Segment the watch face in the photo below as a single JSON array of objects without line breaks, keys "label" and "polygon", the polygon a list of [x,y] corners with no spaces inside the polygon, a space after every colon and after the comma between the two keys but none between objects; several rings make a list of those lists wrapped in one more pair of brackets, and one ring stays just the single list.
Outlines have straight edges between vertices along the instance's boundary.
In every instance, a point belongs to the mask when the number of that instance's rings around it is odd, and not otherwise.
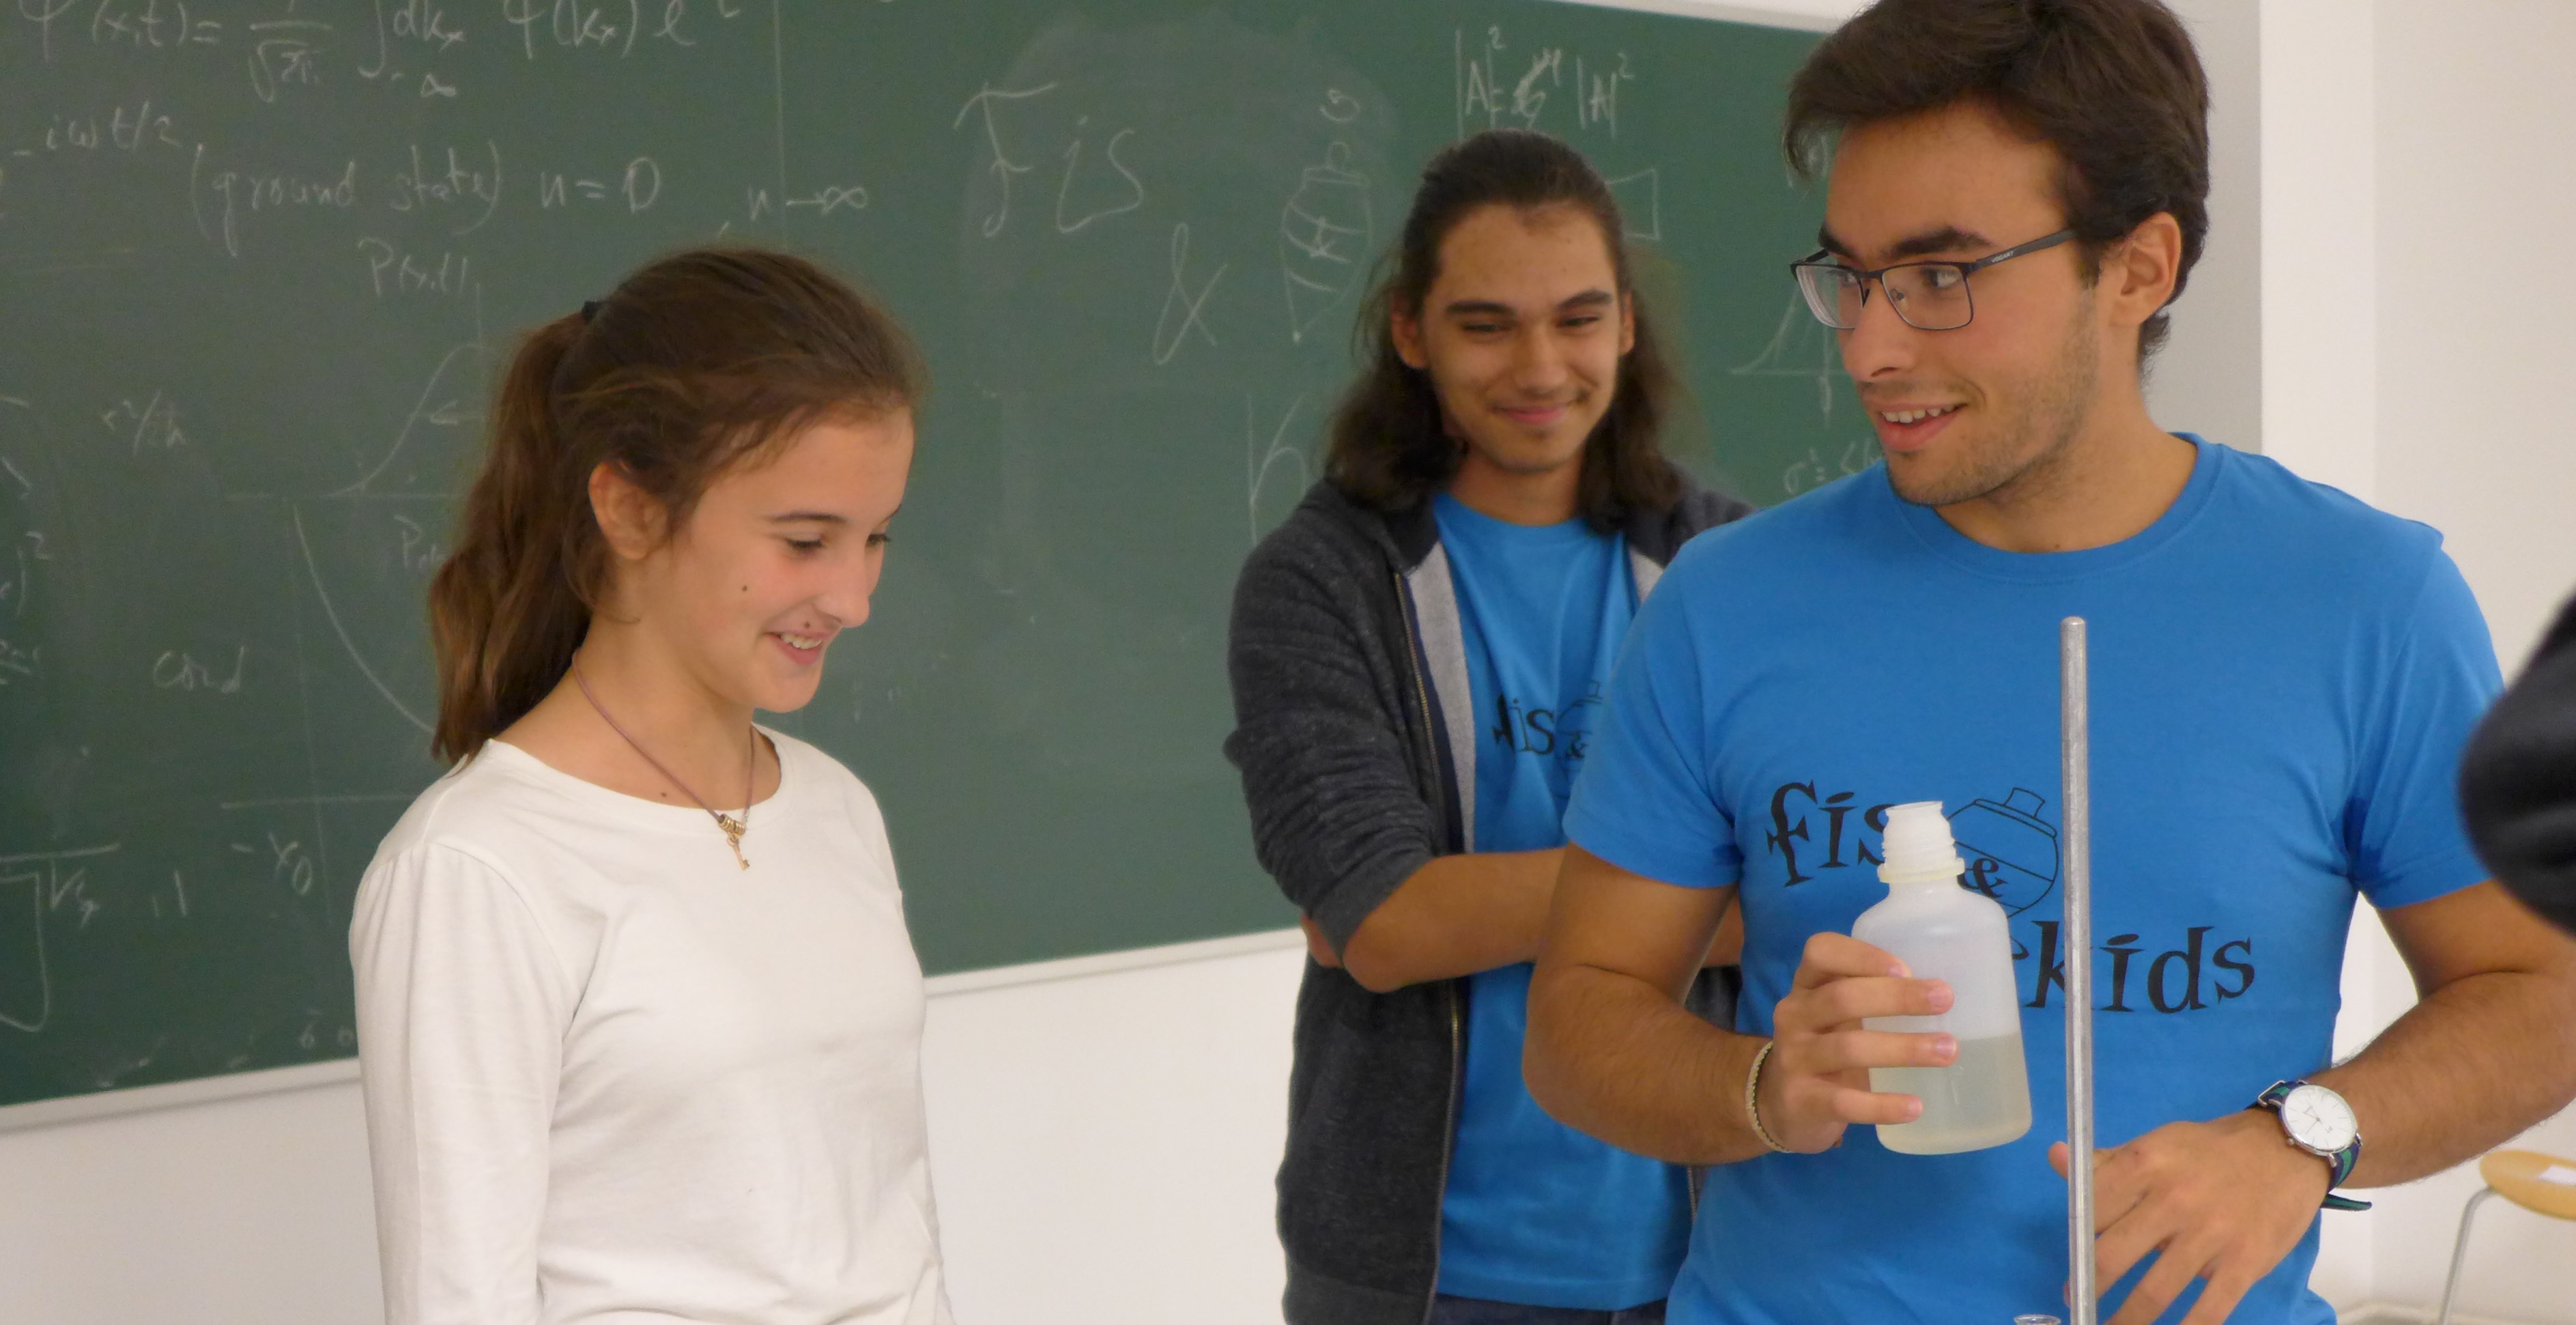
[{"label": "watch face", "polygon": [[2357,1121],[2348,1103],[2331,1089],[2311,1084],[2302,1084],[2292,1089],[2282,1101],[2279,1112],[2284,1128],[2292,1139],[2304,1147],[2322,1154],[2337,1152],[2351,1144],[2357,1136]]}]

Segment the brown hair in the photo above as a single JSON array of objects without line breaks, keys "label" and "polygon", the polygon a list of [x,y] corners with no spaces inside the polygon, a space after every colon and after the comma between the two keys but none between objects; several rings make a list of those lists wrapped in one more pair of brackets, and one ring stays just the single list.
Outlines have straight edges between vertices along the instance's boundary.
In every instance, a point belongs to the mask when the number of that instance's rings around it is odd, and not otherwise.
[{"label": "brown hair", "polygon": [[432,580],[428,598],[440,696],[432,752],[444,762],[468,758],[558,685],[609,589],[611,564],[587,494],[590,473],[608,463],[660,503],[667,533],[679,529],[709,485],[730,467],[756,457],[817,420],[844,413],[870,416],[916,404],[926,386],[910,340],[892,318],[817,266],[796,257],[749,249],[698,249],[667,256],[633,273],[599,304],[536,327],[521,341],[498,391],[489,452],[465,503],[456,548]]},{"label": "brown hair", "polygon": [[1447,431],[1429,374],[1404,363],[1393,341],[1390,315],[1399,310],[1417,317],[1438,274],[1439,246],[1456,226],[1477,209],[1497,204],[1527,211],[1559,206],[1574,207],[1598,225],[1612,258],[1619,288],[1635,319],[1635,345],[1621,360],[1608,410],[1586,445],[1579,481],[1578,508],[1595,527],[1612,528],[1631,510],[1666,511],[1679,499],[1681,480],[1658,446],[1658,429],[1679,389],[1647,312],[1637,301],[1619,207],[1607,184],[1578,151],[1551,136],[1524,129],[1483,131],[1443,149],[1427,164],[1395,251],[1360,312],[1353,339],[1363,374],[1343,395],[1330,422],[1326,474],[1350,498],[1380,511],[1408,510],[1449,482],[1461,463],[1460,445]]},{"label": "brown hair", "polygon": [[[1881,0],[1823,40],[1791,84],[1783,143],[1794,169],[1810,180],[1823,172],[1836,138],[1853,126],[1912,115],[1968,100],[1982,101],[2061,157],[2060,192],[2088,282],[2098,276],[2102,252],[2157,213],[2171,213],[2181,229],[2183,250],[2173,293],[2177,298],[2205,245],[2209,183],[2208,84],[2186,29],[2161,0]],[[2142,365],[2169,333],[2169,314],[2160,311],[2142,325],[2138,347]]]}]

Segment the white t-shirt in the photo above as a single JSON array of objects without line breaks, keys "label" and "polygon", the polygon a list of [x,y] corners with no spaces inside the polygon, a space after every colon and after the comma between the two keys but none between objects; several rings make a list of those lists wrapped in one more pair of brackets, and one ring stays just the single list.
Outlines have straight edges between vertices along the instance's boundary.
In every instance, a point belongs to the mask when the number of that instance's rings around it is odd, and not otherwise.
[{"label": "white t-shirt", "polygon": [[951,1320],[940,1265],[918,1062],[925,994],[879,809],[868,789],[836,761],[805,743],[772,732],[783,772],[779,792],[753,809],[742,871],[708,814],[623,795],[569,776],[498,740],[424,792],[381,846],[357,893],[351,946],[389,1325],[821,1325],[825,1322],[944,1325]]}]

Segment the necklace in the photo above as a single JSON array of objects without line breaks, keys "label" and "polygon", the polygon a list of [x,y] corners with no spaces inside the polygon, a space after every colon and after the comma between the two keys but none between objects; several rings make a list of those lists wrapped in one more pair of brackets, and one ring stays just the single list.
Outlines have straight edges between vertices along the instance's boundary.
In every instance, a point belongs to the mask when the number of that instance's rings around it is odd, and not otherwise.
[{"label": "necklace", "polygon": [[741,869],[748,871],[748,862],[742,851],[741,841],[748,828],[752,796],[756,795],[756,729],[747,752],[746,807],[739,818],[716,811],[691,788],[657,760],[621,726],[597,699],[589,686],[576,659],[571,668],[577,685],[587,700],[609,726],[655,769],[694,800],[709,814],[726,837]]}]

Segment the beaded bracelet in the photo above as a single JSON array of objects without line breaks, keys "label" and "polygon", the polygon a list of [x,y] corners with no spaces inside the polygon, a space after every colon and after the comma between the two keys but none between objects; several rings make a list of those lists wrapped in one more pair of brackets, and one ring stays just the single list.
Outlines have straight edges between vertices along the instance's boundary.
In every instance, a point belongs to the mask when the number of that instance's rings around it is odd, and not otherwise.
[{"label": "beaded bracelet", "polygon": [[1745,1090],[1745,1107],[1748,1120],[1755,1135],[1772,1153],[1787,1153],[1788,1149],[1773,1137],[1764,1127],[1759,1117],[1757,1102],[1758,1087],[1763,1067],[1776,1044],[1776,1040],[1766,1041],[1757,1053],[1749,1070]]}]

